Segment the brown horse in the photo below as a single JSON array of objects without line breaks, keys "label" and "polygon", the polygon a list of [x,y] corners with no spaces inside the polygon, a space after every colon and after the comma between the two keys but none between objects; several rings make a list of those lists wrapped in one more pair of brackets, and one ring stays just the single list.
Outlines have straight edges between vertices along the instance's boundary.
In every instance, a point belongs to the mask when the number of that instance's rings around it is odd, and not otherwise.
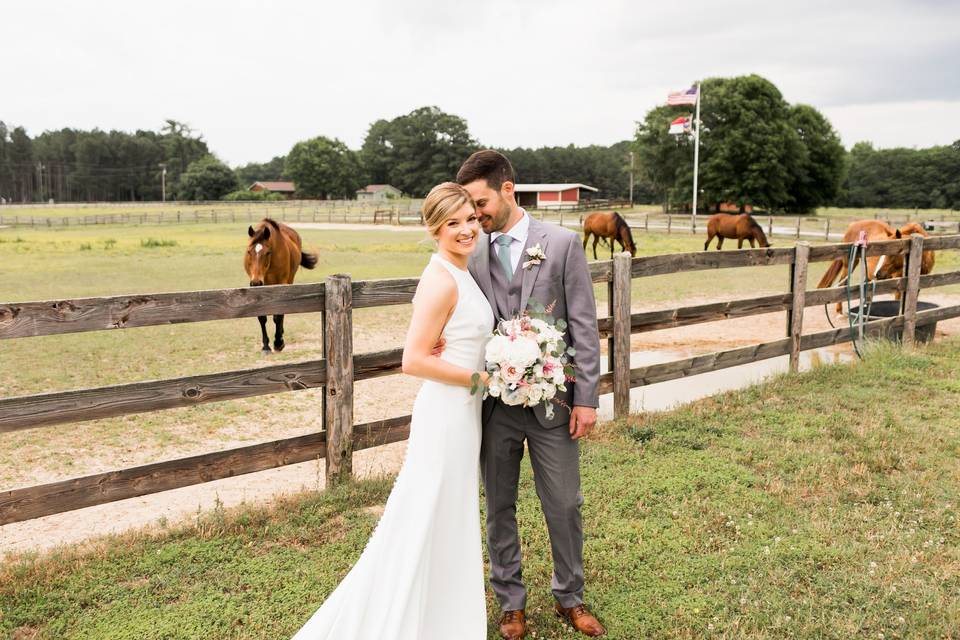
[{"label": "brown horse", "polygon": [[[899,229],[895,229],[883,221],[875,220],[860,220],[851,223],[844,234],[842,243],[852,243],[858,240],[861,232],[864,232],[867,242],[878,242],[892,240],[916,234],[928,237],[928,233],[918,223],[908,223]],[[887,256],[873,256],[866,259],[868,281],[903,277],[905,270],[905,261],[903,255],[889,255]],[[845,256],[833,260],[816,288],[830,288],[841,273],[840,284],[845,283],[849,267],[849,258]],[[921,261],[921,274],[925,275],[931,272],[934,266],[935,258],[933,251],[923,251]],[[842,303],[837,303],[836,308],[837,313],[842,313]],[[860,260],[856,258],[853,267],[855,268]],[[896,299],[900,299],[900,292],[895,292]]]},{"label": "brown horse", "polygon": [[636,256],[636,246],[629,225],[616,211],[609,212],[596,212],[589,215],[583,220],[583,230],[584,234],[583,245],[585,251],[589,238],[593,235],[593,249],[594,259],[597,259],[596,247],[601,238],[609,240],[612,258],[614,247],[614,241],[619,242],[622,249],[630,252],[631,256]]},{"label": "brown horse", "polygon": [[[280,223],[265,217],[256,227],[250,226],[248,230],[249,241],[244,258],[244,268],[249,277],[250,287],[267,285],[292,284],[299,265],[312,270],[318,261],[317,253],[306,253],[302,251],[300,235],[286,224]],[[282,351],[285,345],[283,339],[283,315],[273,315],[275,328],[274,351]],[[258,316],[262,337],[262,351],[270,352],[269,336],[266,328],[267,316]]]},{"label": "brown horse", "polygon": [[738,249],[742,248],[743,240],[748,240],[752,249],[756,243],[763,248],[769,247],[770,245],[760,225],[748,214],[734,214],[718,213],[710,217],[707,222],[707,240],[704,246],[704,251],[708,250],[709,245],[715,236],[718,237],[717,250],[722,249],[723,239],[728,238],[738,240]]}]

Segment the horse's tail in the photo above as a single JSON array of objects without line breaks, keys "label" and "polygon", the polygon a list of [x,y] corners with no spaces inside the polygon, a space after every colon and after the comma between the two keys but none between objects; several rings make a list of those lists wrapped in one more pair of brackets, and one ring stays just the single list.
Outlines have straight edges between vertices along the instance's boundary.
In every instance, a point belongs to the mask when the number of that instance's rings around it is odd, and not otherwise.
[{"label": "horse's tail", "polygon": [[307,269],[314,269],[318,261],[318,253],[309,253],[301,251],[301,256],[300,265]]},{"label": "horse's tail", "polygon": [[817,286],[817,288],[825,288],[830,287],[839,275],[844,265],[844,260],[840,258],[836,258],[831,264]]}]

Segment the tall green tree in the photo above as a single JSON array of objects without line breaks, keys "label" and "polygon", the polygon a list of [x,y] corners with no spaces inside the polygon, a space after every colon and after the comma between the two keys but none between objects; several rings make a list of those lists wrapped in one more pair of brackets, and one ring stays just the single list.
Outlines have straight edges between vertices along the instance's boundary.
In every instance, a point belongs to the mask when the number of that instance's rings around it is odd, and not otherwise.
[{"label": "tall green tree", "polygon": [[165,152],[165,156],[168,172],[168,179],[176,182],[190,164],[210,154],[208,147],[201,135],[195,135],[192,129],[187,124],[168,118],[161,130],[162,134],[160,139]]},{"label": "tall green tree", "polygon": [[[638,123],[634,145],[638,164],[637,171],[656,199],[662,203],[665,209],[669,207],[671,202],[689,202],[691,194],[693,151],[691,138],[685,135],[678,138],[668,133],[670,122],[679,116],[690,113],[689,107],[666,106],[662,105],[649,110],[642,122]],[[686,194],[679,193],[685,186],[687,190]]]},{"label": "tall green tree", "polygon": [[422,107],[388,122],[383,120],[373,123],[365,140],[362,153],[367,175],[371,181],[388,183],[413,196],[423,196],[436,184],[453,179],[462,162],[474,151],[478,149],[478,143],[470,136],[467,124],[463,118],[445,113],[436,107]]},{"label": "tall green tree", "polygon": [[390,140],[392,131],[392,122],[383,119],[379,119],[370,125],[360,152],[360,157],[365,173],[365,179],[368,184],[391,184],[391,170],[396,160],[394,150]]},{"label": "tall green tree", "polygon": [[179,179],[177,187],[177,195],[179,200],[207,201],[220,199],[225,195],[235,190],[238,185],[236,175],[228,166],[211,154],[191,163]]},{"label": "tall green tree", "polygon": [[797,133],[805,151],[800,157],[795,171],[791,177],[788,188],[790,199],[786,209],[796,212],[807,213],[836,199],[844,176],[846,153],[837,134],[827,119],[813,107],[801,104],[790,107],[788,116],[790,124]]},{"label": "tall green tree", "polygon": [[12,182],[12,200],[19,202],[30,202],[40,195],[35,192],[35,185],[37,181],[32,141],[23,127],[15,127],[10,133],[10,139],[8,157],[10,166],[15,169]]},{"label": "tall green tree", "polygon": [[309,198],[353,198],[357,189],[363,186],[363,176],[357,152],[350,150],[339,140],[320,136],[315,138],[297,143],[287,156],[284,171],[285,175],[294,181],[299,196]]},{"label": "tall green tree", "polygon": [[732,78],[714,78],[702,82],[700,183],[704,201],[712,203],[730,202],[742,206],[751,205],[770,210],[783,209],[790,204],[790,187],[792,178],[806,161],[804,147],[796,130],[791,126],[788,116],[788,105],[775,85],[760,76],[751,75]]}]

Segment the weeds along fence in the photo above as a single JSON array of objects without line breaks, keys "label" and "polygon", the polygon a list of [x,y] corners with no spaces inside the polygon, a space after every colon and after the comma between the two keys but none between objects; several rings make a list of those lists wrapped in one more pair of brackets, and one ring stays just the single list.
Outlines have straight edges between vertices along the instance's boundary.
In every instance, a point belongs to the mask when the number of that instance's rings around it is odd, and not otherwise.
[{"label": "weeds along fence", "polygon": [[[324,351],[321,359],[203,375],[0,399],[0,432],[48,428],[55,425],[263,395],[323,387],[323,420],[315,433],[0,492],[0,525],[273,468],[323,458],[330,485],[350,479],[354,451],[408,438],[410,415],[355,425],[353,415],[354,381],[400,373],[402,349],[354,354],[352,309],[410,303],[418,281],[411,278],[352,282],[348,275],[333,275],[323,283],[32,302],[0,303],[0,340],[59,334],[294,313],[322,312]],[[627,253],[590,265],[592,281],[608,287],[608,315],[598,320],[599,337],[608,341],[609,371],[600,378],[600,394],[613,393],[615,417],[627,415],[631,388],[787,355],[792,371],[798,368],[800,352],[851,340],[847,328],[803,334],[803,308],[846,300],[844,287],[808,291],[807,265],[846,255],[850,245],[812,246],[802,242],[795,247],[701,252],[631,258]],[[772,295],[633,313],[632,279],[683,272],[790,264],[789,291]],[[786,312],[786,336],[779,340],[630,369],[631,334],[781,311]],[[960,316],[960,305],[917,312],[919,289],[960,283],[960,271],[920,275],[922,250],[960,249],[960,234],[923,239],[919,236],[869,245],[866,254],[904,256],[907,275],[878,283],[876,293],[903,292],[901,315],[866,323],[865,334],[875,336],[902,329],[904,344],[913,344],[915,327]]]}]

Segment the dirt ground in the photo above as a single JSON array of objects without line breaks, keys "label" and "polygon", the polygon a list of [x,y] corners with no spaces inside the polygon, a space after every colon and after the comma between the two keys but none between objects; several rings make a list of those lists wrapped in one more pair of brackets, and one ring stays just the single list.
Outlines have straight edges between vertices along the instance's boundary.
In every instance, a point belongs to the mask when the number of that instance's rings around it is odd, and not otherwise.
[{"label": "dirt ground", "polygon": [[[135,529],[160,530],[167,525],[193,518],[220,505],[227,508],[242,504],[266,503],[279,495],[324,488],[324,464],[318,460],[69,512],[0,527],[0,554],[49,550],[60,545],[81,542],[101,535],[119,533]],[[320,400],[317,389],[295,394],[311,401],[298,402],[295,409],[285,405],[283,411],[254,414],[234,431],[215,430],[213,438],[186,446],[147,447],[75,461],[70,474],[76,476],[209,451],[219,450],[315,431],[320,422]],[[675,359],[784,337],[786,322],[784,312],[651,332],[632,336],[633,352],[665,351]],[[408,414],[420,382],[400,374],[356,383],[355,420],[363,422]],[[402,442],[356,452],[353,465],[357,476],[394,473],[400,468],[407,444]],[[400,309],[391,329],[365,329],[358,323],[354,340],[357,353],[401,345],[407,317]],[[805,334],[831,328],[822,308],[809,308],[804,315]],[[13,486],[25,486],[63,479],[48,472],[28,468]],[[960,334],[960,318],[938,323],[937,339]],[[944,305],[960,303],[960,297],[924,294],[922,299]],[[850,344],[829,347],[835,352],[849,352]],[[714,299],[684,300],[685,304],[707,303]],[[273,399],[259,402],[269,409]],[[271,419],[257,420],[260,414]],[[843,317],[833,321],[845,323]]]}]

